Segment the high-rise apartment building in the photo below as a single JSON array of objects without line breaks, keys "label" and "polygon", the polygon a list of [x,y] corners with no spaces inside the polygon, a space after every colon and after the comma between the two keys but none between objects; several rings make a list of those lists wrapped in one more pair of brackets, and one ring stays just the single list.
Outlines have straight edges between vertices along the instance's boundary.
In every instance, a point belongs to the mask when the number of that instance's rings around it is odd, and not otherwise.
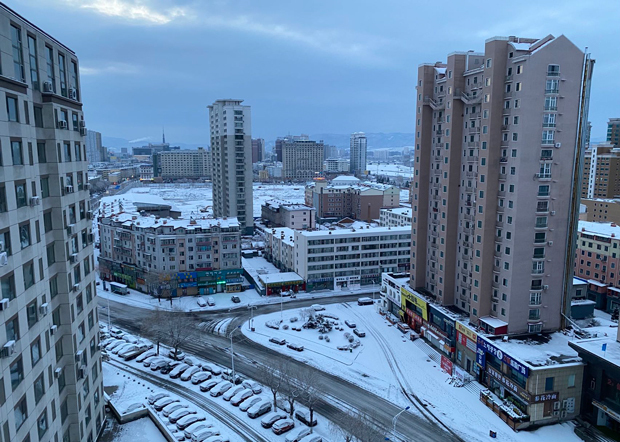
[{"label": "high-rise apartment building", "polygon": [[0,292],[0,440],[5,441],[94,441],[104,420],[101,362],[98,341],[99,333],[93,251],[93,239],[87,175],[88,167],[77,55],[72,50],[4,5],[0,4],[1,39],[0,118]]},{"label": "high-rise apartment building", "polygon": [[590,199],[597,198],[615,198],[620,197],[620,149],[612,144],[599,144],[586,149],[585,153],[581,185],[581,197]]},{"label": "high-rise apartment building", "polygon": [[511,37],[495,37],[486,41],[485,52],[453,52],[445,63],[419,65],[416,102],[415,177],[411,190],[413,211],[411,285],[430,295],[441,305],[454,306],[469,314],[470,322],[492,334],[501,329],[511,334],[556,329],[561,325],[560,313],[572,272],[573,240],[579,205],[579,189],[573,183],[578,181],[583,149],[592,61],[565,37],[548,36],[540,40]]},{"label": "high-rise apartment building", "polygon": [[91,130],[87,130],[86,142],[87,158],[89,164],[105,161],[105,155],[103,149],[102,142],[101,133]]},{"label": "high-rise apartment building", "polygon": [[195,150],[184,150],[164,151],[153,154],[153,173],[154,177],[159,177],[163,179],[181,179],[185,178],[190,179],[211,178],[211,153],[202,147]]},{"label": "high-rise apartment building", "polygon": [[613,144],[617,147],[620,143],[620,118],[610,118],[608,122],[607,135],[607,143]]},{"label": "high-rise apartment building", "polygon": [[252,163],[262,162],[265,156],[265,144],[264,139],[260,138],[252,139]]},{"label": "high-rise apartment building", "polygon": [[301,137],[292,137],[284,139],[282,143],[282,164],[283,170],[282,175],[285,180],[302,181],[312,180],[323,172],[324,146],[323,142],[319,142],[308,140],[306,135]]},{"label": "high-rise apartment building", "polygon": [[366,162],[367,154],[367,138],[363,132],[354,132],[350,138],[350,172],[356,175],[365,174],[367,161]]},{"label": "high-rise apartment building", "polygon": [[243,234],[251,234],[253,230],[253,189],[251,125],[251,119],[250,106],[242,105],[242,100],[224,99],[215,101],[209,108],[209,112],[211,139],[211,160],[213,188],[213,209],[215,218],[230,217],[237,217]]}]

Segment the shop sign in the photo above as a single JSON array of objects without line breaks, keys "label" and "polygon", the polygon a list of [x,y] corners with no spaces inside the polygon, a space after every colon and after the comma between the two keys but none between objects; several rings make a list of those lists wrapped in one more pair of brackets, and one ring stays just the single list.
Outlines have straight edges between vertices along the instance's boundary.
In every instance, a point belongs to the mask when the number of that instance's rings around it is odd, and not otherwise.
[{"label": "shop sign", "polygon": [[525,390],[513,381],[500,372],[496,370],[491,366],[487,366],[486,370],[489,377],[494,379],[498,381],[501,385],[517,396],[521,399],[528,403],[532,403],[532,398],[530,394]]},{"label": "shop sign", "polygon": [[457,340],[460,344],[468,349],[476,354],[477,350],[476,343],[470,339],[465,335],[459,331],[457,331]]},{"label": "shop sign", "polygon": [[524,376],[527,377],[529,376],[529,368],[524,365],[505,353],[501,350],[482,338],[483,337],[478,336],[477,341],[477,363],[479,363],[483,368],[485,363],[478,360],[482,354],[486,352],[490,353],[503,362],[511,367],[516,370]]},{"label": "shop sign", "polygon": [[443,370],[450,375],[452,375],[453,365],[452,361],[448,358],[446,356],[442,355],[441,357],[441,361],[440,365],[442,370]]},{"label": "shop sign", "polygon": [[552,392],[550,393],[546,393],[538,395],[534,395],[533,394],[531,403],[539,403],[553,401],[558,401],[559,399],[559,393],[557,392]]},{"label": "shop sign", "polygon": [[458,331],[474,342],[477,342],[477,334],[465,325],[457,321],[456,323],[456,327],[457,331]]},{"label": "shop sign", "polygon": [[612,410],[605,405],[595,400],[592,400],[592,405],[593,405],[606,413],[614,419],[619,422],[620,422],[620,414],[617,413]]},{"label": "shop sign", "polygon": [[408,316],[413,319],[413,321],[421,326],[422,324],[423,326],[423,319],[418,314],[407,308],[406,311]]},{"label": "shop sign", "polygon": [[412,292],[408,290],[403,287],[400,288],[401,297],[401,301],[402,307],[406,308],[406,304],[405,300],[407,300],[413,304],[421,310],[423,320],[428,322],[427,303],[421,299]]}]

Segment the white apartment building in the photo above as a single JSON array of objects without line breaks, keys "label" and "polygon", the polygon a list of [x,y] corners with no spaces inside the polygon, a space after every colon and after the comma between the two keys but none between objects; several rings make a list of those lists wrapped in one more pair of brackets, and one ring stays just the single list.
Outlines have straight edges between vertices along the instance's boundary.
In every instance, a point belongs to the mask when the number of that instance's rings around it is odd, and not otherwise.
[{"label": "white apartment building", "polygon": [[350,172],[356,175],[360,175],[365,173],[367,165],[367,139],[365,133],[361,132],[356,132],[350,135]]},{"label": "white apartment building", "polygon": [[265,257],[275,265],[275,266],[284,271],[294,271],[295,265],[295,261],[294,257],[295,251],[295,230],[287,227],[283,227],[279,228],[265,229]]},{"label": "white apartment building", "polygon": [[350,160],[342,158],[327,158],[324,162],[324,170],[328,173],[332,173],[349,172],[350,168]]},{"label": "white apartment building", "polygon": [[387,208],[381,209],[379,222],[380,226],[388,227],[403,226],[411,226],[412,216],[412,208],[408,207],[399,207],[397,208]]},{"label": "white apartment building", "polygon": [[316,223],[316,209],[302,204],[295,204],[278,200],[271,200],[265,202],[261,207],[261,219],[270,227],[288,227],[292,229],[311,229],[315,227]]},{"label": "white apartment building", "polygon": [[96,439],[104,421],[102,372],[98,340],[99,334],[87,169],[86,132],[82,109],[78,58],[72,50],[6,6],[0,3],[0,134],[0,441],[55,441],[91,442]]},{"label": "white apartment building", "polygon": [[155,177],[159,177],[163,179],[203,179],[211,177],[211,153],[200,146],[197,150],[182,150],[164,151],[153,154],[153,172]]},{"label": "white apartment building", "polygon": [[209,116],[211,139],[212,178],[213,184],[213,209],[215,218],[230,217],[236,217],[241,225],[242,233],[247,234],[253,234],[253,189],[251,123],[251,117],[250,106],[241,105],[242,100],[225,99],[215,101],[209,108]]}]

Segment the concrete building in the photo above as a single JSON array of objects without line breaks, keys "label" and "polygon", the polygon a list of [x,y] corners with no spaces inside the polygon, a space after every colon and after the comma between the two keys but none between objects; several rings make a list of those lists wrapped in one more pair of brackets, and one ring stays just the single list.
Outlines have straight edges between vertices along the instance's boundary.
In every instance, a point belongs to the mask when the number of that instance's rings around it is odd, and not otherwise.
[{"label": "concrete building", "polygon": [[101,162],[106,161],[106,156],[102,142],[101,133],[91,130],[87,130],[86,143],[87,156],[87,160],[89,164]]},{"label": "concrete building", "polygon": [[150,282],[164,276],[177,282],[176,296],[240,291],[242,282],[240,232],[240,226],[235,218],[219,219],[194,218],[190,219],[161,218],[154,215],[141,216],[139,211],[150,209],[137,206],[133,210],[130,204],[117,201],[101,204],[99,221],[100,245],[99,268],[101,279],[119,282],[146,292],[153,291]]},{"label": "concrete building", "polygon": [[589,91],[592,61],[565,37],[539,39],[495,37],[486,41],[484,53],[458,52],[450,54],[446,63],[420,65],[418,71],[416,114],[415,178],[411,188],[413,209],[412,230],[412,286],[431,295],[440,305],[457,307],[468,314],[471,322],[492,335],[502,329],[509,333],[535,332],[560,328],[565,292],[569,291],[572,269],[566,258],[573,255],[572,242],[565,239],[576,229],[580,192],[574,187],[583,159],[583,136],[587,119],[588,94],[581,97],[581,90]]},{"label": "concrete building", "polygon": [[305,191],[305,205],[315,207],[318,219],[341,219],[345,217],[369,222],[380,217],[380,209],[385,208],[394,208],[399,206],[400,200],[400,189],[394,186],[374,183],[361,182],[356,177],[342,176],[335,178],[329,182],[323,179],[318,179],[307,185]]},{"label": "concrete building", "polygon": [[602,283],[620,287],[620,226],[614,223],[580,221],[577,236],[577,247],[574,268],[575,276],[589,280],[594,280]]},{"label": "concrete building", "polygon": [[367,139],[364,132],[356,132],[350,135],[350,173],[358,176],[366,173],[367,167]]},{"label": "concrete building", "polygon": [[620,224],[620,199],[581,199],[581,205],[585,207],[585,211],[579,219],[586,221],[605,222],[612,222]]},{"label": "concrete building", "polygon": [[152,181],[154,177],[153,166],[152,164],[142,164],[139,166],[140,170],[140,181]]},{"label": "concrete building", "polygon": [[620,145],[620,118],[610,118],[608,122],[607,135],[607,139],[606,137],[607,142],[616,146]]},{"label": "concrete building", "polygon": [[279,270],[286,272],[294,271],[295,267],[295,230],[287,227],[281,227],[279,228],[270,228],[265,230],[265,258],[274,264]]},{"label": "concrete building", "polygon": [[250,106],[242,105],[242,100],[223,99],[215,101],[209,108],[210,129],[211,137],[211,155],[213,190],[213,209],[215,218],[230,217],[236,217],[241,225],[242,233],[247,234],[253,234],[253,177],[252,168],[251,117]]},{"label": "concrete building", "polygon": [[256,139],[252,139],[252,163],[255,163],[263,161],[265,157],[265,144],[264,139],[260,138]]},{"label": "concrete building", "polygon": [[350,162],[348,159],[338,158],[328,158],[324,160],[324,170],[326,173],[330,173],[349,172],[350,168]]},{"label": "concrete building", "polygon": [[0,94],[3,105],[0,114],[0,299],[0,438],[4,441],[92,441],[97,438],[105,418],[103,392],[93,251],[93,241],[87,171],[88,166],[78,59],[72,50],[0,2],[1,65]]},{"label": "concrete building", "polygon": [[184,179],[206,179],[211,177],[211,152],[200,147],[196,150],[184,150],[164,151],[153,154],[153,173],[154,177],[159,177],[165,180]]},{"label": "concrete building", "polygon": [[264,203],[261,207],[261,218],[268,227],[287,227],[293,229],[311,229],[315,228],[316,218],[316,209],[302,204],[295,204],[277,200],[271,200]]},{"label": "concrete building", "polygon": [[380,210],[380,215],[379,222],[380,226],[388,227],[405,226],[410,226],[412,221],[412,209],[408,207],[399,207],[395,208],[385,208]]},{"label": "concrete building", "polygon": [[282,151],[282,172],[284,180],[301,181],[306,181],[311,180],[321,175],[323,171],[324,151],[324,146],[322,142],[318,142],[305,139],[297,139],[293,138],[284,139],[281,145]]},{"label": "concrete building", "polygon": [[615,145],[607,143],[592,146],[585,151],[584,163],[582,175],[581,188],[581,197],[590,199],[595,198],[614,198],[620,196],[620,148],[615,147]]}]

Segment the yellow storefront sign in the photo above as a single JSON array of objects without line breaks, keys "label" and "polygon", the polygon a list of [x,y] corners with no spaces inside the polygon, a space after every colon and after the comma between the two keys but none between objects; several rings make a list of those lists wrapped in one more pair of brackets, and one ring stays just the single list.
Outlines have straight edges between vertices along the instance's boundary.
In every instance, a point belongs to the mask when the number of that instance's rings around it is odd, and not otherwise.
[{"label": "yellow storefront sign", "polygon": [[415,294],[411,291],[403,287],[400,288],[401,296],[401,307],[404,311],[407,307],[406,303],[407,299],[408,301],[413,304],[421,310],[421,315],[424,320],[428,322],[427,302],[420,298]]},{"label": "yellow storefront sign", "polygon": [[477,342],[477,334],[473,331],[463,324],[457,321],[456,324],[456,328],[460,333],[464,335],[475,343]]}]

